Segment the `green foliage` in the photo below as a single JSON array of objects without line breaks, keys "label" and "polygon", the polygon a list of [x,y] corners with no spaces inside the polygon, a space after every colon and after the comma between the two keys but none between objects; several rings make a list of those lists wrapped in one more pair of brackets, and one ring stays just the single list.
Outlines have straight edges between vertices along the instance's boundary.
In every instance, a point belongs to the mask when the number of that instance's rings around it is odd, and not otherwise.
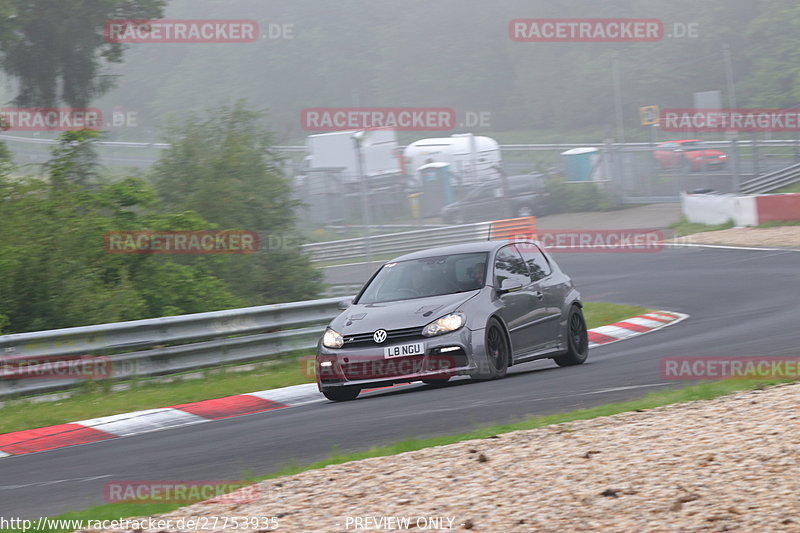
[{"label": "green foliage", "polygon": [[262,114],[248,109],[243,101],[207,113],[205,117],[191,116],[184,122],[171,124],[167,141],[171,144],[153,169],[152,178],[163,201],[163,209],[171,211],[193,210],[221,229],[240,229],[258,232],[271,248],[255,255],[231,257],[215,265],[214,271],[231,286],[236,294],[254,304],[315,298],[321,290],[321,275],[297,249],[300,240],[294,225],[294,209],[298,204],[293,200],[290,180],[280,171],[281,158],[274,152],[272,135],[260,124]]},{"label": "green foliage", "polygon": [[[174,127],[173,145],[154,169],[155,186],[140,177],[125,177],[110,184],[98,165],[92,144],[100,135],[90,130],[63,133],[46,167],[48,179],[9,177],[13,167],[4,146],[0,144],[0,325],[3,331],[22,332],[216,310],[319,297],[322,275],[298,252],[289,180],[278,170],[279,159],[272,153],[272,136],[258,124],[260,114],[247,110],[242,102]],[[250,255],[185,255],[113,254],[106,251],[104,237],[112,231],[185,231],[216,229],[248,229],[262,234],[270,246]]]},{"label": "green foliage", "polygon": [[54,107],[62,101],[73,107],[87,107],[93,98],[106,92],[113,84],[113,77],[101,72],[102,62],[121,63],[124,47],[119,44],[105,42],[103,34],[104,25],[108,19],[144,19],[161,17],[166,0],[76,0],[64,1],[42,0],[5,0],[0,3],[0,50],[3,54],[2,68],[6,73],[19,81],[19,93],[14,102],[20,106]]},{"label": "green foliage", "polygon": [[548,179],[546,187],[548,194],[548,204],[555,213],[567,212],[598,211],[612,209],[614,206],[607,194],[603,191],[594,182],[567,183],[560,177],[555,176]]},{"label": "green foliage", "polygon": [[52,159],[47,162],[45,166],[53,184],[59,188],[69,183],[85,186],[98,178],[98,157],[92,143],[100,138],[100,133],[92,130],[81,130],[79,131],[66,131],[59,136],[59,143],[51,149]]}]

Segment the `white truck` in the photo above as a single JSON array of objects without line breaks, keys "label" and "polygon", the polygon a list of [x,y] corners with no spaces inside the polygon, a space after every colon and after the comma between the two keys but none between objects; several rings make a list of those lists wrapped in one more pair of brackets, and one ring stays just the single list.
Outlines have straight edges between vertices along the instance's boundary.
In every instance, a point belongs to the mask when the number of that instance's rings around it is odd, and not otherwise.
[{"label": "white truck", "polygon": [[407,146],[404,151],[406,171],[416,176],[418,168],[431,163],[448,163],[453,174],[455,186],[478,184],[499,176],[501,161],[501,154],[499,145],[494,139],[483,136],[475,136],[471,134],[455,134],[450,137],[421,139]]}]

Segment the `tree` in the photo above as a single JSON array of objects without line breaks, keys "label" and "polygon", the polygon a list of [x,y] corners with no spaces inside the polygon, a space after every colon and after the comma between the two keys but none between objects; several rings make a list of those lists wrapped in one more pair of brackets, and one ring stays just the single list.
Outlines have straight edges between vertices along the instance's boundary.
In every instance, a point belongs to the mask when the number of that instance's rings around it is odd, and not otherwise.
[{"label": "tree", "polygon": [[234,257],[215,266],[217,274],[228,282],[237,294],[255,304],[260,304],[316,297],[320,289],[321,275],[297,249],[299,241],[295,227],[294,209],[298,204],[292,197],[291,181],[280,171],[281,160],[273,149],[274,142],[271,133],[260,124],[262,114],[248,109],[244,101],[208,113],[205,117],[191,116],[183,123],[176,123],[171,126],[167,140],[171,144],[153,168],[152,178],[162,200],[163,209],[174,212],[193,211],[222,229],[239,229],[259,232],[265,242],[282,244],[252,255]]},{"label": "tree", "polygon": [[2,67],[5,72],[19,81],[19,91],[14,104],[21,106],[53,107],[62,102],[74,107],[87,107],[93,98],[107,92],[114,84],[113,78],[101,73],[102,63],[121,63],[124,49],[122,44],[105,42],[103,34],[104,25],[108,19],[149,19],[162,17],[165,0],[3,0],[0,4],[0,50],[3,54]]},{"label": "tree", "polygon": [[85,186],[90,168],[83,164],[84,153],[69,144],[75,131],[62,136],[62,144],[48,165],[50,180],[23,178],[10,179],[3,173],[8,164],[0,162],[0,327],[14,333],[216,310],[244,306],[246,301],[235,296],[226,282],[213,274],[214,262],[225,259],[200,257],[179,259],[170,256],[109,254],[104,246],[104,237],[108,232],[133,229],[176,230],[206,229],[210,224],[195,213],[162,213],[158,211],[158,200],[154,188],[142,179],[128,178],[113,184],[96,183],[90,188]]},{"label": "tree", "polygon": [[51,149],[53,158],[45,164],[53,184],[59,188],[68,183],[84,186],[97,179],[99,166],[97,154],[92,144],[96,140],[100,138],[100,133],[92,130],[81,130],[63,132],[59,137],[59,143]]}]

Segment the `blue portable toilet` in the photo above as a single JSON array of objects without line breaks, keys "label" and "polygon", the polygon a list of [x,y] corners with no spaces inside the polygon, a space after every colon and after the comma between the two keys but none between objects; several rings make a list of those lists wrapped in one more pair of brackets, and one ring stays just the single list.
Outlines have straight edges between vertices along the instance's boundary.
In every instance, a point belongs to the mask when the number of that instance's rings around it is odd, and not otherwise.
[{"label": "blue portable toilet", "polygon": [[592,175],[599,160],[599,149],[591,147],[586,147],[572,149],[561,153],[564,171],[567,181],[587,181],[592,179]]},{"label": "blue portable toilet", "polygon": [[454,202],[454,195],[451,182],[452,176],[449,163],[441,162],[433,162],[422,166],[417,169],[421,180],[422,204],[422,217],[429,217],[438,216],[444,206]]}]

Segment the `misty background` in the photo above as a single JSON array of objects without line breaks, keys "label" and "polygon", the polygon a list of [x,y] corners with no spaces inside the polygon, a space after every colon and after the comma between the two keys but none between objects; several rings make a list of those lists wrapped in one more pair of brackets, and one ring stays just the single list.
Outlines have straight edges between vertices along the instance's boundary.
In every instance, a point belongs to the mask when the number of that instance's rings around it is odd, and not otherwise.
[{"label": "misty background", "polygon": [[[790,0],[654,1],[589,2],[585,0],[455,0],[384,2],[365,0],[172,0],[166,4],[164,18],[256,19],[266,34],[270,24],[291,27],[292,38],[263,39],[253,44],[128,44],[122,64],[110,67],[117,86],[92,104],[106,110],[121,108],[138,112],[139,128],[120,128],[115,135],[121,139],[148,140],[160,131],[169,115],[178,116],[242,99],[269,112],[269,124],[281,143],[300,144],[304,135],[299,114],[305,107],[452,107],[460,118],[465,111],[490,112],[491,128],[462,128],[481,133],[502,132],[498,138],[507,142],[579,142],[608,134],[614,127],[613,61],[618,61],[625,124],[630,138],[645,138],[645,130],[639,127],[639,106],[692,107],[693,92],[719,89],[728,98],[723,46],[730,46],[738,107],[793,107],[799,104],[797,76],[800,69],[800,5]],[[514,18],[660,18],[665,24],[665,39],[655,43],[523,43],[510,40],[507,25]],[[676,25],[695,25],[697,37],[669,38]],[[527,132],[519,138],[510,132]]]}]

